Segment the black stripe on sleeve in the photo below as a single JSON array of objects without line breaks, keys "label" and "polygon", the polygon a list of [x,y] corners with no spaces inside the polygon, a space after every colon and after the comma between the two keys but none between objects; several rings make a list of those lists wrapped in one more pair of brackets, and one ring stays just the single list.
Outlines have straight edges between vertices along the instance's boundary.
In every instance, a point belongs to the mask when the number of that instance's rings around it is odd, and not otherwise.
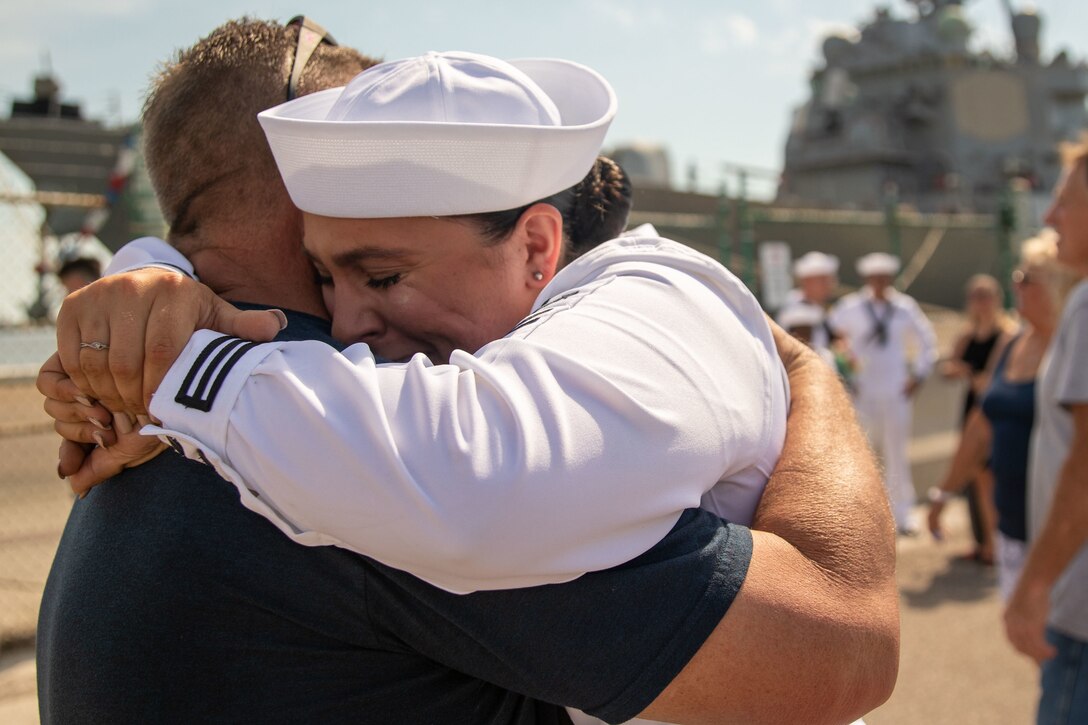
[{"label": "black stripe on sleeve", "polygon": [[229,373],[243,355],[258,344],[225,335],[210,342],[197,357],[187,374],[175,398],[176,402],[188,408],[192,408],[205,412],[210,411],[219,392]]}]

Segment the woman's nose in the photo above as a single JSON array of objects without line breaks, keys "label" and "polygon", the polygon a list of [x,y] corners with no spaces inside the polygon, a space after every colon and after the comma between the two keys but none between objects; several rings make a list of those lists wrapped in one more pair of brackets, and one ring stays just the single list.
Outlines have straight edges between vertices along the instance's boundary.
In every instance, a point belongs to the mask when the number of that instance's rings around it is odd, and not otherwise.
[{"label": "woman's nose", "polygon": [[376,305],[360,296],[358,292],[351,291],[344,293],[338,287],[335,297],[335,302],[331,309],[332,319],[332,333],[334,338],[343,343],[350,344],[361,342],[371,343],[385,331],[384,321]]}]

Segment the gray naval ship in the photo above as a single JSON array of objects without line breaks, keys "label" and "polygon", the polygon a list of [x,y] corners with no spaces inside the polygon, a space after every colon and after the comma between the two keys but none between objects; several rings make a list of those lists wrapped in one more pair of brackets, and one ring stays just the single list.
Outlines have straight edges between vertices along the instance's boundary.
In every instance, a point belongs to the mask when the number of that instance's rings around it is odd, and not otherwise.
[{"label": "gray naval ship", "polygon": [[[1014,50],[1003,55],[973,47],[971,24],[956,0],[911,0],[896,9],[880,6],[854,36],[833,35],[822,42],[823,62],[811,73],[811,98],[794,112],[776,195],[772,201],[753,200],[746,193],[746,176],[766,171],[737,167],[717,196],[680,191],[639,175],[653,167],[654,156],[638,149],[618,149],[623,165],[631,154],[636,201],[631,221],[653,223],[663,232],[717,258],[736,272],[772,310],[781,302],[767,291],[788,284],[788,260],[815,249],[841,258],[840,279],[847,288],[859,284],[853,262],[868,251],[887,251],[901,257],[904,267],[897,285],[925,303],[958,308],[963,304],[963,285],[973,273],[986,272],[1006,281],[1018,255],[1019,241],[1036,232],[1060,172],[1059,143],[1076,138],[1088,128],[1088,65],[1063,51],[1047,56],[1042,47],[1043,18],[1005,3]],[[785,261],[779,253],[774,280],[764,251],[770,242],[785,243]]]},{"label": "gray naval ship", "polygon": [[835,34],[822,41],[823,65],[811,74],[811,98],[794,114],[777,201],[789,205],[878,208],[893,190],[901,201],[921,211],[993,211],[1010,178],[1024,179],[1035,193],[1048,193],[1060,174],[1059,142],[1076,138],[1088,125],[1085,98],[1088,93],[1088,65],[1072,60],[1065,51],[1045,59],[1040,42],[1043,20],[1036,12],[1015,9],[1005,0],[1015,51],[1014,57],[997,57],[988,51],[974,52],[968,48],[973,30],[958,0],[911,0],[911,18],[896,18],[888,7],[879,8],[855,38]]}]

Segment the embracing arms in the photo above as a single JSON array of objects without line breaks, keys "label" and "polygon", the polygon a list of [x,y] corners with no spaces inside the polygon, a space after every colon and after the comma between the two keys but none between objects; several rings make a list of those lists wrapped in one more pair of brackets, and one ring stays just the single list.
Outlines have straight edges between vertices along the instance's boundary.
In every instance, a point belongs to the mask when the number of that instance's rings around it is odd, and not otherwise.
[{"label": "embracing arms", "polygon": [[[678,721],[766,721],[847,722],[885,699],[894,683],[898,638],[898,626],[893,575],[894,549],[890,519],[877,474],[846,397],[833,373],[787,336],[778,334],[790,371],[794,397],[790,431],[779,470],[772,479],[756,518],[755,546],[746,580],[731,610],[695,656],[646,714]],[[662,484],[666,489],[675,481],[666,474]]]},{"label": "embracing arms", "polygon": [[791,424],[779,465],[765,492],[753,525],[754,551],[745,582],[725,617],[691,662],[644,714],[649,717],[676,722],[849,722],[882,703],[890,694],[896,680],[899,635],[898,600],[894,574],[895,556],[894,531],[878,470],[854,416],[850,402],[831,369],[813,356],[795,351],[802,359],[788,364],[792,392]]},{"label": "embracing arms", "polygon": [[[596,286],[579,284],[540,310],[513,334],[471,355],[455,352],[452,365],[435,367],[420,356],[405,364],[378,366],[366,346],[353,346],[341,354],[320,343],[276,344],[254,347],[198,332],[159,388],[150,411],[164,421],[163,434],[193,458],[210,462],[237,487],[244,502],[301,543],[343,545],[456,591],[562,581],[587,571],[616,565],[649,548],[724,475],[736,474],[735,501],[750,501],[746,521],[777,455],[785,427],[785,384],[768,329],[753,299],[744,291],[747,316],[734,312],[709,285],[658,264],[647,272],[616,274]],[[85,378],[116,369],[115,358],[137,344],[118,344],[111,321],[99,332],[93,314],[75,340],[111,338],[109,351],[75,350]],[[546,521],[553,532],[549,539],[526,534],[526,521]],[[121,397],[106,383],[95,397]],[[123,293],[133,282],[114,281]]]}]

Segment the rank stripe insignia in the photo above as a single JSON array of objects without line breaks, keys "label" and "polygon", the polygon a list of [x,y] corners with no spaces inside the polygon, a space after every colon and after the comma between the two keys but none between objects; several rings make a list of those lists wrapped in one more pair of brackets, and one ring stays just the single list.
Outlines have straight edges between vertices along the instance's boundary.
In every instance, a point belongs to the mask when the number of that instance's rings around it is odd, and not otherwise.
[{"label": "rank stripe insignia", "polygon": [[[210,411],[217,395],[230,371],[247,351],[259,344],[225,335],[211,341],[197,357],[185,378],[175,400],[178,404],[205,412]],[[194,382],[199,374],[201,378],[194,388]]]}]

